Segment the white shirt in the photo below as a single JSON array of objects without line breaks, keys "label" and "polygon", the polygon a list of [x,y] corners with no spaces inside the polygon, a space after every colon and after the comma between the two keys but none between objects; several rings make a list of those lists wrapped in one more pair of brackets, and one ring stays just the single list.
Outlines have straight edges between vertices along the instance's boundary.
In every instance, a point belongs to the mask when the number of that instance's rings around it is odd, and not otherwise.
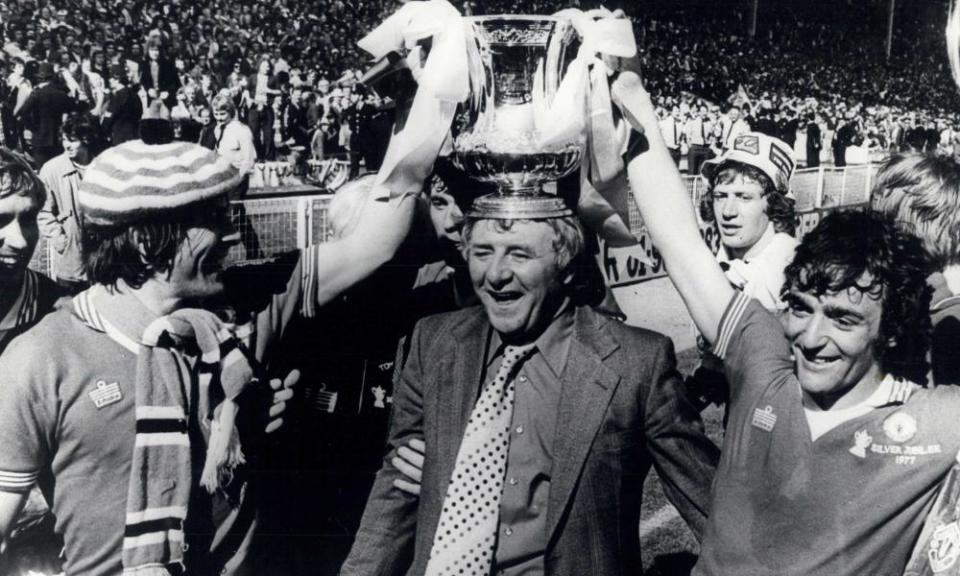
[{"label": "white shirt", "polygon": [[660,130],[665,141],[667,147],[671,149],[675,149],[680,147],[680,139],[683,133],[683,131],[679,121],[672,116],[668,116],[660,122]]},{"label": "white shirt", "polygon": [[795,249],[798,243],[796,239],[788,234],[776,232],[771,222],[758,243],[763,247],[754,254],[746,256],[742,259],[731,258],[725,246],[721,245],[716,257],[717,261],[725,267],[725,274],[730,283],[749,297],[757,299],[765,309],[772,311],[784,310],[784,305],[780,297],[780,292],[785,281],[784,268],[792,261]]},{"label": "white shirt", "polygon": [[217,140],[217,153],[226,158],[236,167],[242,176],[250,174],[257,158],[252,131],[244,124],[235,118],[224,125],[215,126],[214,133]]},{"label": "white shirt", "polygon": [[726,150],[732,147],[733,143],[737,137],[750,131],[750,127],[748,123],[741,118],[733,124],[728,116],[724,116],[721,121],[721,126],[722,130],[720,143],[723,150]]},{"label": "white shirt", "polygon": [[684,134],[689,145],[696,145],[703,146],[707,145],[708,139],[712,132],[712,126],[702,118],[696,117],[688,121],[684,126]]},{"label": "white shirt", "polygon": [[844,409],[822,410],[811,403],[804,398],[804,411],[811,433],[811,437],[814,441],[832,429],[850,420],[863,416],[875,409],[893,402],[904,402],[919,385],[905,380],[899,380],[888,374],[874,392],[867,399],[856,405]]}]

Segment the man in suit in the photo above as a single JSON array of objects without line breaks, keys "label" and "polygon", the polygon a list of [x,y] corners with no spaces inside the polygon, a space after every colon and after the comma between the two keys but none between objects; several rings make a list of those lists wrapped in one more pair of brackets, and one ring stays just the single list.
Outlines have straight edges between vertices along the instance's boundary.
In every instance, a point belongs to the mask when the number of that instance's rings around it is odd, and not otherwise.
[{"label": "man in suit", "polygon": [[[699,418],[682,394],[670,340],[658,334],[624,325],[578,304],[578,263],[583,257],[583,230],[561,200],[493,200],[487,197],[476,200],[463,229],[470,278],[482,305],[421,320],[412,337],[409,355],[395,391],[387,457],[378,475],[354,544],[341,575],[442,574],[455,565],[471,574],[638,574],[642,569],[637,531],[643,481],[652,463],[656,467],[668,496],[698,535],[703,525],[718,450],[704,435]],[[393,486],[405,479],[395,458],[408,441],[423,438],[426,444],[420,498]]]},{"label": "man in suit", "polygon": [[807,117],[806,135],[807,133],[806,147],[807,167],[818,167],[820,162],[820,151],[822,147],[822,137],[820,127],[817,121],[817,116],[813,113],[809,113]]},{"label": "man in suit", "polygon": [[77,103],[53,81],[55,75],[52,65],[46,62],[40,62],[37,73],[38,87],[29,96],[18,113],[25,123],[33,132],[33,152],[34,164],[38,170],[47,161],[63,152],[59,133],[62,123],[63,115],[78,109]]},{"label": "man in suit", "polygon": [[110,66],[110,85],[112,93],[110,100],[102,120],[102,130],[111,135],[111,145],[116,146],[130,140],[138,139],[138,127],[143,111],[143,105],[138,95],[139,86],[135,81],[131,82],[131,76],[129,68],[119,64]]}]

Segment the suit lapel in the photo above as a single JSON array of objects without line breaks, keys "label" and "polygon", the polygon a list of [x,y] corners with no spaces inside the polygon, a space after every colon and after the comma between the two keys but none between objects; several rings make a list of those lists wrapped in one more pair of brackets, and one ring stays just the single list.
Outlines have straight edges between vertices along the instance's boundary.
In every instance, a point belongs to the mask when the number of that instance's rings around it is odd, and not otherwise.
[{"label": "suit lapel", "polygon": [[[448,483],[468,420],[478,395],[482,365],[483,350],[489,330],[489,326],[482,308],[477,307],[476,312],[454,330],[454,352],[452,376],[449,386],[439,386],[439,438],[444,484]],[[440,382],[447,381],[447,375],[439,373]]]},{"label": "suit lapel", "polygon": [[548,548],[561,518],[568,504],[594,439],[604,419],[607,407],[619,383],[619,376],[604,365],[603,361],[620,346],[603,328],[606,321],[588,308],[577,308],[573,340],[563,377],[560,402],[557,419],[557,427],[553,444],[555,452],[547,515]]}]

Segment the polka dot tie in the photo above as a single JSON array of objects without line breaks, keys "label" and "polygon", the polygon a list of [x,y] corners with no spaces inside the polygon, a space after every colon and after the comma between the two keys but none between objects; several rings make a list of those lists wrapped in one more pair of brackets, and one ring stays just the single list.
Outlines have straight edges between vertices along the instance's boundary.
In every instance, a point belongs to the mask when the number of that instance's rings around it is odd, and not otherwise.
[{"label": "polka dot tie", "polygon": [[535,345],[508,346],[504,349],[503,360],[494,379],[483,390],[471,414],[457,457],[451,480],[448,487],[425,574],[427,576],[488,576],[491,568],[499,517],[499,507],[509,447],[509,436],[514,400],[514,368],[535,350]]}]

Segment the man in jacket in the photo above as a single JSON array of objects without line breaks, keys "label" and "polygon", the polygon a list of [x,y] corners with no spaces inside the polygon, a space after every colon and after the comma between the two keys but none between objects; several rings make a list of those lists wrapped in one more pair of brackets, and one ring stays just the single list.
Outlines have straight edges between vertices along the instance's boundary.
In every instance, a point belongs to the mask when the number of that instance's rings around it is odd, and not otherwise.
[{"label": "man in jacket", "polygon": [[41,169],[39,175],[47,190],[47,198],[37,218],[43,234],[52,242],[57,253],[53,267],[54,280],[73,295],[87,287],[80,252],[83,223],[77,196],[84,171],[94,155],[95,129],[90,120],[81,115],[71,115],[62,126],[64,152],[46,163]]},{"label": "man in jacket", "polygon": [[[500,204],[487,198],[476,201],[463,230],[470,277],[482,306],[425,318],[414,332],[407,361],[395,393],[387,456],[379,473],[356,540],[341,574],[445,574],[459,566],[472,573],[615,574],[638,573],[642,567],[637,529],[644,476],[655,465],[669,497],[698,535],[703,525],[718,450],[704,435],[698,416],[681,393],[671,342],[661,335],[621,324],[579,304],[577,264],[583,253],[583,231],[560,199],[532,214],[512,200]],[[392,458],[413,438],[424,438],[426,447],[420,498],[393,486],[404,478]]]},{"label": "man in jacket", "polygon": [[60,131],[63,115],[78,109],[78,104],[65,93],[53,80],[55,75],[52,65],[46,62],[40,62],[37,74],[38,87],[30,94],[19,113],[25,124],[33,131],[33,139],[32,143],[34,163],[39,170],[47,161],[63,152],[60,140]]}]

